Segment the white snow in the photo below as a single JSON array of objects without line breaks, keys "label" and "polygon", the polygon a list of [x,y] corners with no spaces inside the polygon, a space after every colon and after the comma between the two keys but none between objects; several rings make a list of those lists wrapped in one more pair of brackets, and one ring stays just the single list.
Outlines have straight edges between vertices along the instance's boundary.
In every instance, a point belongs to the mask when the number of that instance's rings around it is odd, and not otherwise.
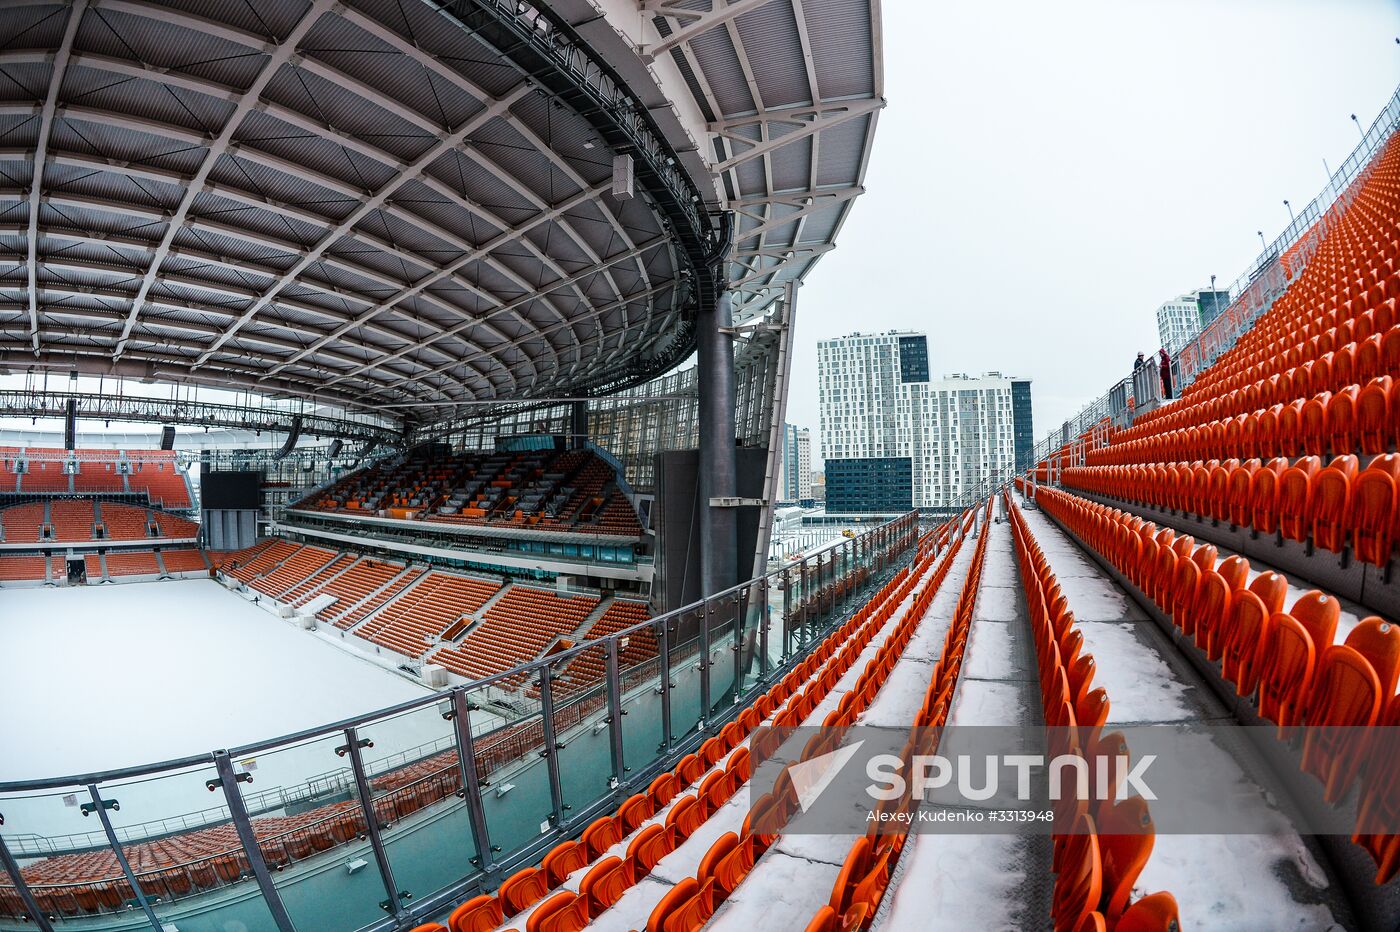
[{"label": "white snow", "polygon": [[430,690],[313,637],[207,579],[75,588],[5,590],[0,593],[0,690],[0,781],[60,776],[144,764],[245,744],[344,719],[426,694]]},{"label": "white snow", "polygon": [[1093,655],[1096,662],[1094,683],[1106,690],[1110,701],[1109,724],[1186,721],[1199,720],[1202,716],[1201,709],[1191,701],[1190,689],[1152,647],[1142,641],[1138,623],[1081,622],[1077,626],[1084,639],[1084,650]]},{"label": "white snow", "polygon": [[893,899],[883,927],[893,930],[920,929],[960,932],[973,929],[997,932],[1022,929],[1017,920],[1017,907],[1023,899],[1021,890],[1029,880],[1022,866],[1028,839],[1014,834],[911,834],[902,855],[902,881],[893,890]]},{"label": "white snow", "polygon": [[1032,713],[1020,700],[1022,688],[1019,684],[961,678],[951,705],[947,725],[952,726],[1010,726],[1025,725],[1032,721]]},{"label": "white snow", "polygon": [[[1017,640],[1029,640],[1031,636],[1029,626],[1025,621],[991,622],[975,619],[971,627],[961,674],[965,677],[990,680],[1014,678],[1019,674],[1014,670],[1013,655]],[[1029,671],[1020,671],[1019,678],[1034,675]],[[983,588],[983,594],[990,590]]]}]

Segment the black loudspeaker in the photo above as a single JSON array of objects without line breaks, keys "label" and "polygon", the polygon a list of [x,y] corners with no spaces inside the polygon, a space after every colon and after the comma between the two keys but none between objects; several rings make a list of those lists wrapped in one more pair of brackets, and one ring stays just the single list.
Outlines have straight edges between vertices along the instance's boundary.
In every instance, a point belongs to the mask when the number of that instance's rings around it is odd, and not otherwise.
[{"label": "black loudspeaker", "polygon": [[329,458],[333,459],[339,455],[343,447],[343,442],[341,438],[337,438],[332,441],[329,450]]},{"label": "black loudspeaker", "polygon": [[77,402],[75,398],[70,398],[66,401],[65,424],[65,449],[72,450],[76,447],[76,416]]},{"label": "black loudspeaker", "polygon": [[161,450],[173,450],[176,430],[174,426],[167,425],[162,427]]},{"label": "black loudspeaker", "polygon": [[294,448],[299,438],[302,423],[302,419],[300,415],[295,415],[292,420],[292,425],[287,437],[283,445],[273,457],[274,460],[279,460],[286,457]]}]

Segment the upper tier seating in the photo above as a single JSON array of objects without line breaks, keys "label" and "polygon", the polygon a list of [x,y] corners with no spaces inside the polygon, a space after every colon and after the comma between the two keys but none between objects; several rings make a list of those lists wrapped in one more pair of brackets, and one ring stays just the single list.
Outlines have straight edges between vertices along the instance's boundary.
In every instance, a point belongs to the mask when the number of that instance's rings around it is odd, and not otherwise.
[{"label": "upper tier seating", "polygon": [[28,464],[28,469],[20,478],[20,490],[27,492],[70,492],[70,475],[65,472],[63,463],[58,461],[32,460]]},{"label": "upper tier seating", "polygon": [[476,612],[500,587],[499,583],[433,570],[418,584],[388,605],[355,630],[355,635],[413,658],[421,657],[431,646],[429,639],[440,637],[465,614]]},{"label": "upper tier seating", "polygon": [[294,506],[299,508],[456,524],[525,529],[573,531],[618,536],[640,536],[641,528],[634,509],[618,487],[612,468],[591,450],[517,452],[513,453],[456,453],[436,460],[416,459],[378,464],[352,474]]},{"label": "upper tier seating", "polygon": [[191,507],[190,494],[184,476],[176,467],[174,451],[147,451],[125,451],[131,466],[128,481],[132,492],[145,492],[153,505],[169,509],[187,509]]},{"label": "upper tier seating", "polygon": [[578,627],[597,605],[599,600],[592,596],[563,597],[547,591],[518,584],[513,586],[488,609],[479,624],[455,647],[443,647],[433,654],[431,660],[460,675],[472,678],[482,677],[505,670],[534,658],[555,639],[568,634]]},{"label": "upper tier seating", "polygon": [[[4,475],[15,473],[15,464],[23,459],[27,464],[27,471],[19,476],[18,491],[45,493],[68,492],[102,494],[129,492],[146,493],[152,506],[183,511],[192,507],[189,488],[182,473],[177,469],[175,451],[153,450],[117,450],[38,448],[3,448]],[[1,491],[14,491],[7,482]],[[76,472],[68,472],[75,466]]]}]

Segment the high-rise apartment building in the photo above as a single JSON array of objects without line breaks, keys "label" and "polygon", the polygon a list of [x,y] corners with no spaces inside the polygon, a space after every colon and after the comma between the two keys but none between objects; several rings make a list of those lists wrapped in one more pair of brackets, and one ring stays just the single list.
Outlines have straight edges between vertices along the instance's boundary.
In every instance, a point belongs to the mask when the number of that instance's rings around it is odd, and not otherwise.
[{"label": "high-rise apartment building", "polygon": [[784,502],[800,502],[812,500],[811,433],[808,428],[799,428],[791,424],[785,424],[782,433],[777,499]]},{"label": "high-rise apartment building", "polygon": [[888,513],[912,507],[934,510],[951,508],[981,483],[1027,467],[1033,445],[1030,382],[991,372],[975,378],[961,373],[930,380],[926,334],[893,332],[879,335],[856,334],[818,342],[820,432],[826,470],[828,511]]},{"label": "high-rise apartment building", "polygon": [[1229,291],[1200,289],[1179,296],[1161,305],[1157,311],[1157,321],[1161,345],[1174,355],[1189,343],[1204,327],[1208,325],[1230,304]]}]

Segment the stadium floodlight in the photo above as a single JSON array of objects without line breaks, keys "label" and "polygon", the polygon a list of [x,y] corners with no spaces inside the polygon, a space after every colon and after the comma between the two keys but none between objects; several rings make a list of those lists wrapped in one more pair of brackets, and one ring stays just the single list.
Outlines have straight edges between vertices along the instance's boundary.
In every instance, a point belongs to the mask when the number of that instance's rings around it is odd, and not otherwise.
[{"label": "stadium floodlight", "polygon": [[1296,219],[1293,212],[1291,208],[1290,202],[1288,199],[1284,199],[1283,202],[1284,206],[1288,209],[1290,217],[1290,221],[1294,221]]}]

